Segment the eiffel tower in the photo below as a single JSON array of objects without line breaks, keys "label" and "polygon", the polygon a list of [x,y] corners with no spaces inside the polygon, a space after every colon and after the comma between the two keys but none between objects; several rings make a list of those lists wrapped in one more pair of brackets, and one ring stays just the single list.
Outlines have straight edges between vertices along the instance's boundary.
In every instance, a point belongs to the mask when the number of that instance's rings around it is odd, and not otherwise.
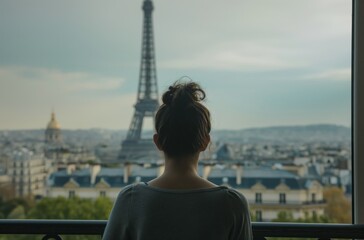
[{"label": "eiffel tower", "polygon": [[153,4],[151,0],[144,0],[142,9],[144,13],[143,30],[142,49],[140,71],[137,98],[137,102],[134,106],[135,110],[128,132],[126,139],[122,142],[118,160],[126,164],[131,163],[151,163],[156,162],[161,159],[160,154],[151,139],[142,139],[142,130],[144,118],[149,117],[153,118],[153,124],[154,122],[155,114],[159,106],[155,58],[153,28],[152,18]]}]

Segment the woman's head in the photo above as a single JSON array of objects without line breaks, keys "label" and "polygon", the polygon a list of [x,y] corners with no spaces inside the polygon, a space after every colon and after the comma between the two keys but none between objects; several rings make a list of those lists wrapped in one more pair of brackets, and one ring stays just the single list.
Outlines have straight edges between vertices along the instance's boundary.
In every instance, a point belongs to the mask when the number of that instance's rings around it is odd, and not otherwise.
[{"label": "woman's head", "polygon": [[163,103],[157,112],[155,122],[156,136],[154,140],[160,150],[164,151],[164,153],[171,157],[176,157],[190,155],[198,153],[206,148],[210,140],[209,134],[211,129],[210,114],[208,109],[200,103],[205,97],[205,93],[197,83],[191,82],[182,83],[180,82],[176,82],[163,94],[162,99]]}]

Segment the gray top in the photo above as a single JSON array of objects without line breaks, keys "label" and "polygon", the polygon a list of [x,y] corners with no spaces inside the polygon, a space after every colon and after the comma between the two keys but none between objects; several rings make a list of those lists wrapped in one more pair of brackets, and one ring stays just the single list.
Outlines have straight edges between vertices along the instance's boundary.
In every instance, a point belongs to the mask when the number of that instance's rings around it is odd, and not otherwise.
[{"label": "gray top", "polygon": [[105,240],[151,240],[155,239],[162,240],[193,240],[198,239],[221,240],[253,240],[248,204],[244,196],[236,190],[221,186],[203,189],[181,190],[177,190],[163,189],[149,186],[144,183],[140,183],[127,186],[120,192],[115,202],[106,227],[103,238]]}]

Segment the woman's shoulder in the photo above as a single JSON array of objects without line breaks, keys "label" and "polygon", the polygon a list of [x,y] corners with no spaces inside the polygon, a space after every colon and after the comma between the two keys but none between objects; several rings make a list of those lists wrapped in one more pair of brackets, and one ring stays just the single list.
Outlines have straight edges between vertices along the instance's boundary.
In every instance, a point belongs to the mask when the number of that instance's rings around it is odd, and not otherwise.
[{"label": "woman's shoulder", "polygon": [[244,195],[235,189],[229,187],[223,186],[219,186],[211,188],[199,189],[193,189],[187,190],[189,189],[182,190],[164,189],[150,186],[145,183],[135,183],[125,186],[119,193],[118,198],[127,199],[132,197],[133,193],[144,192],[144,191],[151,192],[162,194],[179,194],[177,195],[188,193],[189,196],[193,192],[198,197],[201,193],[210,195],[215,195],[226,196],[232,202],[236,204],[242,204],[247,206],[248,204],[246,199]]},{"label": "woman's shoulder", "polygon": [[117,197],[117,200],[124,200],[130,198],[132,195],[132,193],[135,187],[135,184],[132,184],[128,185],[122,188],[119,193]]},{"label": "woman's shoulder", "polygon": [[248,208],[248,202],[244,195],[240,192],[235,189],[231,188],[227,188],[226,191],[227,195],[228,195],[230,200],[234,205],[238,205],[243,208]]}]

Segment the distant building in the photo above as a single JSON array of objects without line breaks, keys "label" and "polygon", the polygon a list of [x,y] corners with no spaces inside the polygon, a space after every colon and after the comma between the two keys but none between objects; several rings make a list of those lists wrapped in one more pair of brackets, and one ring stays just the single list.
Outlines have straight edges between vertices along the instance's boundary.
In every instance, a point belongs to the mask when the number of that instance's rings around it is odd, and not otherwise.
[{"label": "distant building", "polygon": [[152,1],[144,0],[143,5],[144,19],[143,32],[141,61],[139,83],[137,97],[137,101],[134,107],[135,109],[126,139],[122,140],[121,149],[118,157],[118,161],[126,165],[132,164],[153,163],[159,162],[162,158],[161,154],[151,139],[145,139],[142,137],[143,129],[143,123],[146,118],[150,118],[154,121],[156,113],[160,105],[159,102],[157,80],[154,40],[153,25],[152,14],[154,7]]},{"label": "distant building", "polygon": [[51,117],[51,119],[47,126],[45,133],[45,144],[49,146],[47,147],[61,147],[63,141],[61,132],[61,128],[60,125],[56,119],[55,114],[56,113],[52,112]]},{"label": "distant building", "polygon": [[50,120],[45,131],[45,138],[44,153],[47,158],[51,160],[51,171],[56,170],[64,169],[69,164],[76,163],[81,165],[88,162],[96,162],[98,161],[95,156],[92,152],[86,149],[81,146],[75,146],[71,147],[65,144],[64,143],[60,125],[55,116],[55,112],[52,112]]},{"label": "distant building", "polygon": [[121,189],[127,185],[132,183],[144,181],[149,181],[158,176],[161,172],[161,168],[147,168],[136,166],[132,168],[128,167],[129,166],[118,168],[101,168],[100,165],[95,165],[82,169],[75,169],[75,165],[69,165],[67,169],[53,173],[50,177],[48,182],[47,195],[49,197],[56,197],[60,196],[70,198],[77,196],[83,198],[87,198],[108,197],[115,200]]},{"label": "distant building", "polygon": [[232,147],[225,143],[221,145],[220,145],[217,149],[213,156],[214,161],[215,160],[222,161],[230,161],[234,159],[235,159],[234,153]]},{"label": "distant building", "polygon": [[9,167],[10,163],[10,160],[8,155],[0,152],[0,176],[3,175],[7,174],[8,172]]},{"label": "distant building", "polygon": [[[226,168],[222,166],[200,165],[199,170],[200,175],[218,185],[225,185],[234,188],[243,193],[249,202],[252,213],[258,221],[270,221],[278,217],[278,213],[284,211],[292,213],[294,218],[303,218],[306,216],[323,215],[325,204],[323,200],[323,188],[321,184],[318,180],[304,178],[284,170],[275,170],[271,168],[263,167],[250,167],[245,169],[242,165],[234,168]],[[121,168],[102,168],[97,165],[86,169],[76,170],[69,166],[68,170],[59,171],[51,175],[47,192],[47,196],[52,197],[62,196],[67,197],[96,198],[100,196],[106,196],[114,200],[122,188],[129,184],[137,182],[147,182],[161,174],[164,166],[147,168],[136,166],[132,168],[125,167]]]},{"label": "distant building", "polygon": [[324,210],[325,204],[323,198],[323,187],[319,180],[305,178],[287,171],[265,167],[250,167],[244,168],[241,166],[235,169],[227,168],[213,168],[208,176],[209,180],[218,185],[226,185],[234,188],[241,192],[247,199],[249,203],[252,215],[255,216],[256,221],[270,221],[277,218],[279,212],[291,212],[294,218],[304,218],[306,215],[310,217],[314,215],[318,216],[324,214]]},{"label": "distant building", "polygon": [[43,196],[45,193],[45,185],[47,176],[46,165],[46,161],[43,155],[35,154],[27,149],[24,148],[19,150],[15,151],[11,157],[11,163],[9,169],[9,175],[12,180],[12,184],[14,185],[15,195],[19,197],[34,196]]}]

